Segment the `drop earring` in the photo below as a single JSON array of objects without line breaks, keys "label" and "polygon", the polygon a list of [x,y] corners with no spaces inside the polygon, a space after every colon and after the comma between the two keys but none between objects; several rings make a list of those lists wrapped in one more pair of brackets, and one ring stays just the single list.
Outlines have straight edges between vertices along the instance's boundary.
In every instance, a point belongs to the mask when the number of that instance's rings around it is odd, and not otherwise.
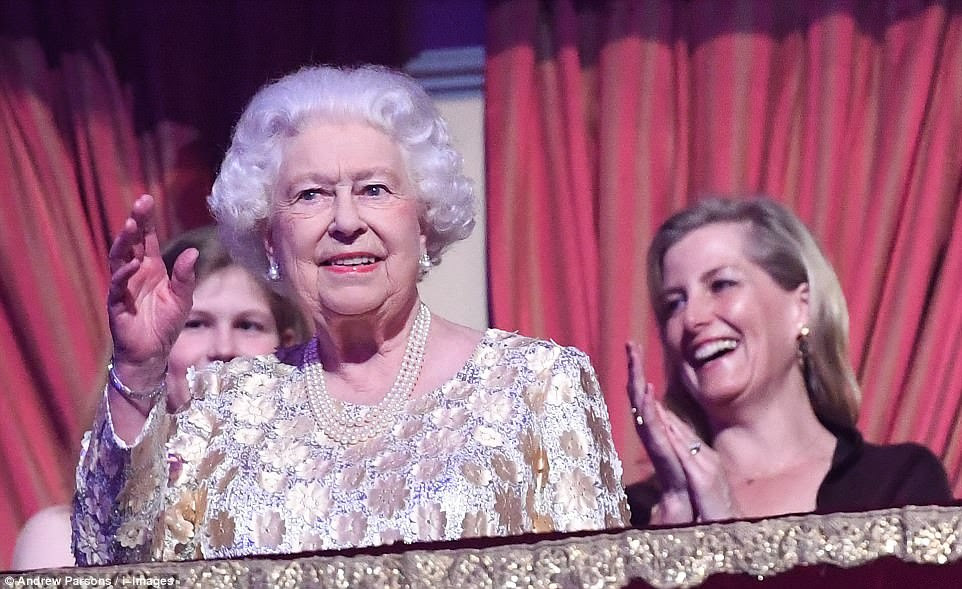
[{"label": "drop earring", "polygon": [[802,325],[797,336],[797,353],[799,360],[803,365],[808,362],[810,353],[809,346],[809,338],[811,331],[807,325]]},{"label": "drop earring", "polygon": [[266,275],[268,279],[273,282],[276,282],[280,280],[280,271],[277,262],[272,255],[268,254],[268,267]]},{"label": "drop earring", "polygon": [[429,272],[433,265],[430,257],[426,252],[422,252],[418,260],[419,270],[419,276],[422,277]]}]

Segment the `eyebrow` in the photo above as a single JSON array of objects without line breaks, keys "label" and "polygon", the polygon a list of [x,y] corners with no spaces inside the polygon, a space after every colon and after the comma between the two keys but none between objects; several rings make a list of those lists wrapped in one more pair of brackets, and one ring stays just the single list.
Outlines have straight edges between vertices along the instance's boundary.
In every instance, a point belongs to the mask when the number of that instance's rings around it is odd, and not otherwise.
[{"label": "eyebrow", "polygon": [[[241,317],[258,316],[271,316],[274,314],[269,310],[252,307],[242,308],[235,315]],[[205,318],[209,318],[217,316],[217,313],[209,310],[203,307],[198,308],[196,307],[191,310],[188,318],[198,316]]]},{"label": "eyebrow", "polygon": [[[713,278],[721,272],[725,270],[734,267],[730,264],[726,264],[709,269],[699,276],[699,282],[705,282]],[[675,287],[662,288],[660,292],[660,296],[664,296],[668,294],[676,293],[684,289],[681,286]]]},{"label": "eyebrow", "polygon": [[703,281],[710,279],[714,277],[723,271],[728,269],[732,267],[729,263],[725,265],[719,266],[711,269],[703,273],[700,278]]},{"label": "eyebrow", "polygon": [[[385,167],[373,167],[357,170],[351,174],[350,179],[353,182],[368,180],[378,177],[382,177],[390,182],[400,184],[400,178],[391,168]],[[329,185],[336,185],[341,179],[335,177],[313,172],[309,172],[293,178],[287,183],[288,187],[296,185],[300,183],[307,182]]]},{"label": "eyebrow", "polygon": [[240,316],[251,316],[255,315],[260,316],[272,316],[273,314],[269,309],[265,309],[255,308],[249,308],[243,309],[237,314]]},{"label": "eyebrow", "polygon": [[363,169],[354,174],[353,179],[355,182],[361,180],[368,180],[377,177],[385,177],[389,182],[400,183],[400,178],[392,169],[384,167],[374,167],[376,168]]}]

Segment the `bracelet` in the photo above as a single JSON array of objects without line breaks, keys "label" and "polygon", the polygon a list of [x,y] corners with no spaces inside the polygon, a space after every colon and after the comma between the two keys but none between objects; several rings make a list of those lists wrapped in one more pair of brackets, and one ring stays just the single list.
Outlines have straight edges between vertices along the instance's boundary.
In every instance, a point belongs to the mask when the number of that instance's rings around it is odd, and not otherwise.
[{"label": "bracelet", "polygon": [[147,391],[134,391],[125,385],[116,374],[112,360],[108,365],[108,376],[110,385],[122,396],[128,400],[133,401],[152,401],[161,395],[166,391],[167,387],[166,376],[157,387]]}]

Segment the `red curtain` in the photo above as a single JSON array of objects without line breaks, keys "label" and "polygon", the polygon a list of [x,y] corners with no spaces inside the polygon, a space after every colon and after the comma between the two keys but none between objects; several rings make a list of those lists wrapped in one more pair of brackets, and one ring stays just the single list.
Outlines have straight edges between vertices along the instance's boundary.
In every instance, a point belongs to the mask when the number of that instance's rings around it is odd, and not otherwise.
[{"label": "red curtain", "polygon": [[962,491],[962,315],[956,299],[962,284],[962,10],[959,2],[912,1],[858,2],[739,0],[704,2],[610,0],[602,2],[507,0],[489,2],[486,125],[492,313],[494,324],[581,347],[591,354],[608,398],[616,441],[626,462],[626,480],[633,481],[649,471],[626,411],[624,342],[631,337],[646,343],[646,367],[655,384],[663,382],[660,350],[646,295],[644,255],[652,233],[670,214],[703,194],[768,193],[784,201],[808,223],[839,273],[851,312],[852,358],[864,389],[860,426],[872,442],[918,440],[940,454],[958,493]]},{"label": "red curtain", "polygon": [[[4,137],[0,157],[0,191],[9,202],[0,207],[0,378],[6,391],[0,398],[5,423],[0,432],[0,538],[4,538],[2,562],[6,562],[22,521],[42,506],[69,500],[73,489],[72,475],[82,432],[88,429],[108,354],[104,306],[107,281],[106,250],[109,239],[126,216],[133,199],[147,190],[163,200],[170,170],[164,154],[184,140],[173,128],[135,136],[130,95],[120,87],[112,62],[100,46],[60,55],[58,65],[51,67],[42,47],[34,39],[4,37],[0,39],[0,137]],[[168,234],[170,210],[158,220],[160,234]]]}]

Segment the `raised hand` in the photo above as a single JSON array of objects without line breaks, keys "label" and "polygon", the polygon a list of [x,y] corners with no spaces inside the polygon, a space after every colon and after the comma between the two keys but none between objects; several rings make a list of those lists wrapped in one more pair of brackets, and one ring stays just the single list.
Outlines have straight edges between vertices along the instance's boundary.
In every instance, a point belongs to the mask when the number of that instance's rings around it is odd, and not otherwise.
[{"label": "raised hand", "polygon": [[628,388],[629,398],[635,414],[636,430],[654,466],[662,491],[661,499],[651,513],[650,522],[655,525],[688,523],[695,520],[695,508],[689,493],[689,485],[684,467],[672,444],[666,421],[663,415],[664,411],[653,397],[651,384],[646,382],[641,357],[641,347],[636,342],[628,342],[626,349],[628,361]]},{"label": "raised hand", "polygon": [[108,318],[114,347],[114,364],[116,373],[130,389],[147,390],[155,387],[164,377],[168,354],[190,311],[195,278],[193,269],[198,253],[193,248],[183,252],[176,261],[169,279],[162,259],[153,221],[155,205],[152,196],[144,195],[135,200],[132,211],[112,245],[109,254],[111,277],[107,299]]}]

